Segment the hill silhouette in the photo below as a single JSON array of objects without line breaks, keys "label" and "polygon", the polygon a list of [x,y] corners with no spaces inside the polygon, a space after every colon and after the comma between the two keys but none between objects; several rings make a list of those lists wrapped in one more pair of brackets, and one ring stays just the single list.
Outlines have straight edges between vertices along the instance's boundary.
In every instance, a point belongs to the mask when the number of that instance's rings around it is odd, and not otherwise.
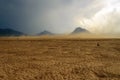
[{"label": "hill silhouette", "polygon": [[19,31],[18,31],[8,28],[4,29],[0,29],[0,36],[20,36],[25,34]]},{"label": "hill silhouette", "polygon": [[80,27],[78,27],[70,34],[74,34],[85,33],[89,33],[89,31]]},{"label": "hill silhouette", "polygon": [[50,32],[45,30],[45,31],[42,32],[36,35],[41,35],[39,36],[44,35],[54,35],[54,34]]}]

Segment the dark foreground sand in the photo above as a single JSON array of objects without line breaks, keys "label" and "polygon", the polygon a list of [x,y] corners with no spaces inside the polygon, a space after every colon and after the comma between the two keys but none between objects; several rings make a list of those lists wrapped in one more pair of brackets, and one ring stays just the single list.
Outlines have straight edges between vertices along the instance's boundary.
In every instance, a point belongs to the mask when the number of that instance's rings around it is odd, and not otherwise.
[{"label": "dark foreground sand", "polygon": [[[5,39],[0,39],[0,80],[120,80],[120,40],[118,39],[27,39],[20,39],[22,40],[15,38],[17,39],[8,40],[10,39],[3,40]],[[97,43],[99,43],[98,47]]]}]

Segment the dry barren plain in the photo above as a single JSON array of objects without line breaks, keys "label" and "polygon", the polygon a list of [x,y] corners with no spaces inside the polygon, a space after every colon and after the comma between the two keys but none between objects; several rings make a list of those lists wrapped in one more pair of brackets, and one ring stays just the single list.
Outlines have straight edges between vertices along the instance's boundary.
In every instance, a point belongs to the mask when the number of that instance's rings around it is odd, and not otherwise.
[{"label": "dry barren plain", "polygon": [[[120,39],[17,39],[19,38],[11,39],[2,39],[4,38],[0,39],[0,80],[120,80]],[[97,43],[99,44],[97,47]]]}]

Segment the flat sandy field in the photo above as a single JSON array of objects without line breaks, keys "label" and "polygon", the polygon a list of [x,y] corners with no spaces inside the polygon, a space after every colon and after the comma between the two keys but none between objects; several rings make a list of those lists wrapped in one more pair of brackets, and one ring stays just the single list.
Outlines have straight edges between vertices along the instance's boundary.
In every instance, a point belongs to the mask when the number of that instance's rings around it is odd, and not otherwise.
[{"label": "flat sandy field", "polygon": [[120,39],[32,39],[25,39],[13,38],[15,39],[10,38],[4,39],[5,38],[0,38],[0,80],[120,80]]}]

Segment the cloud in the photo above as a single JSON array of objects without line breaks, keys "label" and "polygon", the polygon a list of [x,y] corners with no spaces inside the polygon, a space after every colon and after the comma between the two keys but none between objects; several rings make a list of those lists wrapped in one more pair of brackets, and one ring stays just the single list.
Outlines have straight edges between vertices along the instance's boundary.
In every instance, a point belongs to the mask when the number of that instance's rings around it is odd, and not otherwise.
[{"label": "cloud", "polygon": [[49,0],[0,0],[0,27],[9,27],[18,30],[28,33],[33,34],[38,33],[44,30],[49,30],[56,33],[61,33],[72,32],[76,27],[81,26],[89,30],[94,33],[94,32],[98,32],[100,33],[102,32],[107,33],[111,32],[116,33],[120,32],[119,25],[119,17],[120,7],[119,0],[51,0],[53,1]]},{"label": "cloud", "polygon": [[[44,27],[48,26],[51,31],[59,33],[58,32],[64,33],[65,32],[70,32],[77,27],[80,26],[77,22],[77,19],[81,19],[86,17],[90,17],[98,11],[100,9],[92,10],[92,9],[96,7],[94,6],[92,5],[94,5],[96,1],[92,0],[70,0],[68,4],[67,1],[69,0],[63,0],[63,3],[62,1],[57,4],[58,6],[53,7],[55,8],[49,9],[41,16],[37,17],[37,20],[35,22],[36,25],[39,25],[41,20],[42,21],[43,21],[44,24],[43,25]],[[99,8],[101,8],[101,6],[96,6]],[[93,10],[92,11],[92,12],[89,11]],[[89,7],[92,6],[91,8]]]},{"label": "cloud", "polygon": [[120,33],[120,25],[119,20],[120,22],[120,15],[119,17],[120,11],[120,1],[118,0],[113,0],[115,1],[111,0],[106,0],[106,6],[104,7],[93,16],[92,18],[88,19],[86,18],[82,20],[84,21],[81,21],[81,25],[86,26],[86,28],[90,30],[91,32],[96,33],[103,33],[116,34]]}]

